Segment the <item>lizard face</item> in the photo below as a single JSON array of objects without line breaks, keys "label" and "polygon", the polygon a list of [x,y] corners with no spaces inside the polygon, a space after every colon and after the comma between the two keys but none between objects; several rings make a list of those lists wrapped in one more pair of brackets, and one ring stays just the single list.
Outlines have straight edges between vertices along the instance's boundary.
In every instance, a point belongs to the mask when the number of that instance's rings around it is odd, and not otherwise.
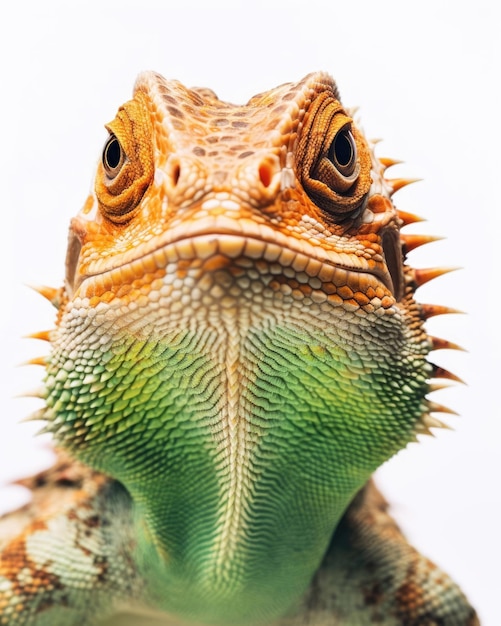
[{"label": "lizard face", "polygon": [[[382,166],[374,160],[365,139],[341,106],[334,84],[326,75],[311,76],[298,84],[285,86],[253,98],[245,107],[224,104],[206,90],[188,90],[180,85],[150,74],[142,76],[136,86],[135,98],[120,109],[114,121],[107,126],[110,133],[96,177],[95,194],[72,225],[72,239],[68,256],[67,288],[70,298],[76,290],[101,297],[113,282],[109,274],[142,258],[164,270],[167,259],[152,260],[167,248],[175,261],[187,260],[195,262],[218,256],[218,246],[222,247],[221,257],[237,258],[247,256],[245,248],[255,246],[249,257],[273,262],[286,249],[291,250],[293,269],[306,270],[308,277],[326,284],[338,269],[337,284],[352,285],[354,299],[340,295],[345,305],[364,306],[375,298],[371,288],[376,289],[387,310],[401,296],[402,274],[397,214],[381,176]],[[136,280],[141,281],[145,273],[138,268]],[[339,275],[344,268],[348,275],[343,282]],[[124,283],[122,276],[113,276],[120,284]],[[97,274],[104,281],[99,288]],[[370,310],[380,308],[377,301]]]},{"label": "lizard face", "polygon": [[58,441],[85,462],[121,481],[132,495],[138,520],[138,560],[156,583],[154,595],[160,607],[220,624],[248,623],[258,603],[267,619],[282,613],[307,585],[326,548],[334,528],[355,493],[379,465],[412,439],[423,414],[431,367],[425,359],[430,347],[413,294],[413,272],[404,266],[399,229],[402,222],[392,202],[382,163],[343,107],[332,79],[320,73],[254,97],[244,107],[223,103],[206,89],[190,90],[150,72],[139,77],[133,99],[121,107],[111,124],[91,196],[71,225],[66,280],[47,370],[45,416]]}]

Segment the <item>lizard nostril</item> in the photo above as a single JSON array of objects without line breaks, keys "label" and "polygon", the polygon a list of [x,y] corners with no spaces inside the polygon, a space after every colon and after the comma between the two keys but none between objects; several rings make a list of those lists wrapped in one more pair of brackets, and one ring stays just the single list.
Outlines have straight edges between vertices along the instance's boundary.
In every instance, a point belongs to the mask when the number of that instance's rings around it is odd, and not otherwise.
[{"label": "lizard nostril", "polygon": [[177,162],[173,167],[171,173],[171,177],[172,183],[174,187],[176,186],[179,180],[181,171],[180,165]]},{"label": "lizard nostril", "polygon": [[273,175],[273,170],[272,172],[271,164],[265,161],[259,166],[258,170],[260,181],[264,187],[268,187],[271,183]]},{"label": "lizard nostril", "polygon": [[277,155],[273,154],[268,154],[261,159],[258,166],[258,173],[259,179],[264,188],[268,188],[272,186],[274,180],[277,181],[276,176],[280,169],[280,163]]},{"label": "lizard nostril", "polygon": [[177,155],[173,154],[169,156],[166,165],[165,172],[167,176],[168,184],[173,188],[177,187],[181,176],[181,160]]}]

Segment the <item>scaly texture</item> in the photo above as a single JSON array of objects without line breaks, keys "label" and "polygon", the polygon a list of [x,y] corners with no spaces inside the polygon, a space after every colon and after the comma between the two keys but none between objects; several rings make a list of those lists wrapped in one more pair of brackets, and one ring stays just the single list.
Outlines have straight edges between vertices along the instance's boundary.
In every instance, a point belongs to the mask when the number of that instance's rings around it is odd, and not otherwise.
[{"label": "scaly texture", "polygon": [[91,196],[70,227],[65,287],[41,290],[58,308],[56,329],[39,337],[51,340],[43,396],[46,406],[36,415],[73,459],[71,486],[60,487],[61,463],[43,478],[62,494],[56,506],[39,497],[25,514],[31,523],[5,545],[0,566],[0,624],[35,626],[97,624],[127,611],[153,615],[157,623],[237,625],[362,624],[476,624],[475,614],[452,581],[406,544],[369,479],[375,469],[419,434],[440,423],[429,414],[442,408],[426,399],[432,377],[454,377],[429,363],[426,356],[434,348],[454,346],[427,336],[422,320],[442,309],[415,303],[414,290],[441,270],[414,270],[405,264],[405,251],[428,240],[400,234],[400,227],[414,217],[396,211],[390,196],[406,181],[384,179],[384,170],[392,162],[376,159],[373,148],[342,106],[333,80],[320,72],[252,98],[245,107],[223,103],[208,89],[190,89],[149,72],[138,77],[133,99],[121,107],[111,124]]}]

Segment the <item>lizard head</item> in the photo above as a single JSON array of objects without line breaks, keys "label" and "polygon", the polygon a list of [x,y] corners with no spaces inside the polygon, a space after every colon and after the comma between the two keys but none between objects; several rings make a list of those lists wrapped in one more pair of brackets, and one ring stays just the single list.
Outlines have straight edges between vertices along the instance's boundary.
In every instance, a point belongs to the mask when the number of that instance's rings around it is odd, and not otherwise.
[{"label": "lizard head", "polygon": [[239,618],[258,601],[268,615],[278,614],[315,571],[339,518],[357,491],[377,467],[420,433],[439,423],[429,413],[441,408],[426,399],[433,375],[451,376],[426,361],[431,348],[448,346],[427,336],[422,324],[427,316],[446,310],[415,303],[415,288],[441,271],[412,269],[406,262],[405,252],[428,239],[403,235],[400,228],[415,218],[396,209],[391,196],[404,182],[384,178],[391,161],[377,159],[373,148],[341,103],[334,81],[321,72],[254,97],[243,107],[222,102],[208,89],[189,89],[150,72],[139,77],[132,100],[123,105],[110,125],[91,195],[70,228],[65,286],[59,295],[57,327],[50,335],[52,350],[47,366],[44,418],[59,443],[87,463],[121,481],[129,491],[143,524],[142,554],[175,564],[185,575],[177,612],[207,611],[207,598],[216,597],[213,619],[236,623],[230,607],[237,606]]},{"label": "lizard head", "polygon": [[[400,219],[389,197],[391,190],[382,177],[383,166],[373,156],[365,138],[342,107],[333,80],[322,74],[311,76],[296,85],[286,85],[253,98],[244,108],[222,103],[208,89],[190,90],[175,82],[167,82],[157,75],[145,74],[137,81],[134,99],[122,106],[108,128],[109,134],[97,172],[94,191],[80,215],[72,223],[68,253],[66,291],[70,298],[87,278],[89,282],[80,292],[96,291],[97,277],[149,256],[159,250],[228,240],[232,235],[235,247],[232,257],[238,256],[245,242],[279,247],[321,264],[324,272],[332,268],[377,279],[398,302],[403,294],[403,275],[399,236]],[[189,260],[200,260],[200,250],[182,250]],[[218,255],[208,248],[201,253],[209,258]],[[353,293],[365,294],[366,284]]]}]

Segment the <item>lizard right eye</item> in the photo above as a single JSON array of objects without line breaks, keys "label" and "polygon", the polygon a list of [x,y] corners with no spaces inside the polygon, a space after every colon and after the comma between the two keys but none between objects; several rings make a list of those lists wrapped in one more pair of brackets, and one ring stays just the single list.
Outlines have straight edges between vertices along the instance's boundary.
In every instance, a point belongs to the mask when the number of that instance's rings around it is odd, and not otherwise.
[{"label": "lizard right eye", "polygon": [[142,92],[138,92],[133,99],[120,107],[114,120],[106,125],[109,135],[102,152],[101,161],[98,167],[95,179],[95,191],[100,210],[104,217],[115,224],[122,224],[131,220],[142,199],[153,179],[154,171],[153,147],[152,142],[153,131],[149,109],[149,101]]},{"label": "lizard right eye", "polygon": [[125,154],[118,140],[115,135],[111,135],[107,141],[103,150],[102,161],[105,172],[109,178],[114,178],[119,172],[125,160]]}]

